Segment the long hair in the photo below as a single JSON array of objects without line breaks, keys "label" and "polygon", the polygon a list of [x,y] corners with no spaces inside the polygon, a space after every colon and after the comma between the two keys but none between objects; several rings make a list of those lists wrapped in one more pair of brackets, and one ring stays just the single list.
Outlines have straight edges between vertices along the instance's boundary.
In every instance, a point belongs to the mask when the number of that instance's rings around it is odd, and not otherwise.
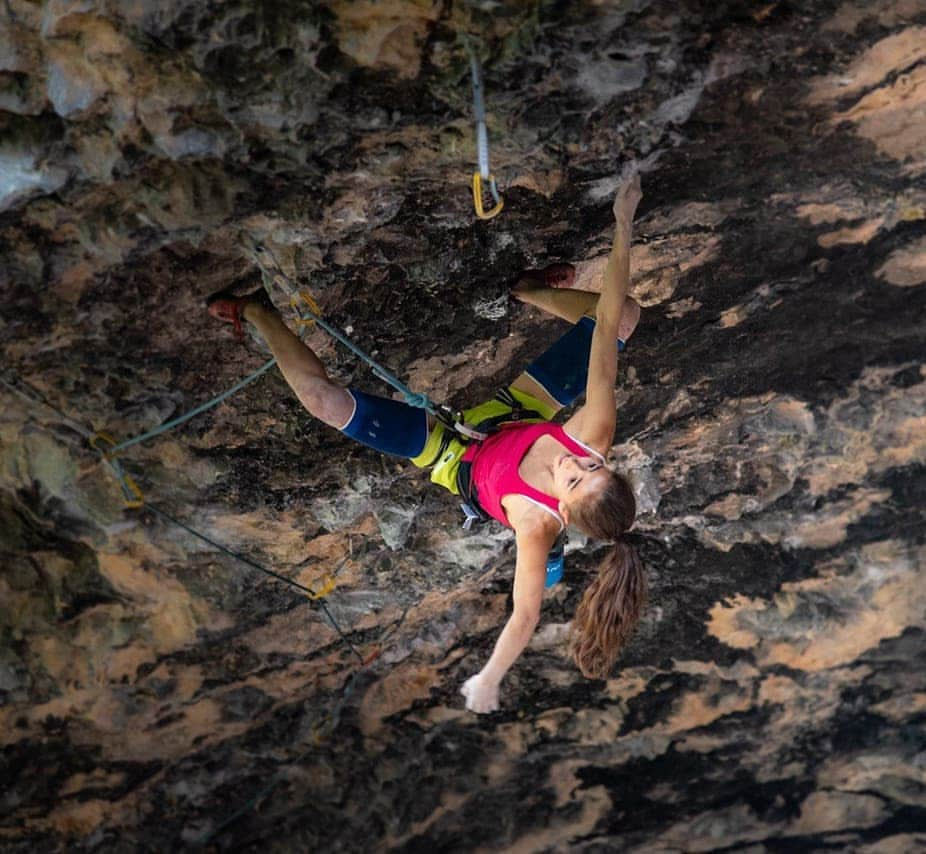
[{"label": "long hair", "polygon": [[586,678],[606,678],[639,619],[646,599],[646,591],[644,567],[636,549],[624,535],[632,525],[636,514],[636,503],[632,489],[624,477],[612,471],[612,478],[597,500],[588,500],[572,508],[572,522],[592,538],[613,542],[612,549],[599,566],[598,572],[585,589],[574,618],[570,650],[576,664]]}]

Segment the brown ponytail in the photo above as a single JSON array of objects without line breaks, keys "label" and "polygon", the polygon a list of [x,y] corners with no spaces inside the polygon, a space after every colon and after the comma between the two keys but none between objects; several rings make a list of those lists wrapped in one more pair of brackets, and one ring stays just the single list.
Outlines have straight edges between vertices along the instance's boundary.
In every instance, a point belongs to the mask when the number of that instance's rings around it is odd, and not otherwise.
[{"label": "brown ponytail", "polygon": [[644,567],[635,547],[623,535],[632,525],[636,510],[633,491],[623,477],[615,473],[599,499],[573,508],[572,517],[578,527],[594,538],[615,541],[610,552],[602,562],[596,575],[586,588],[575,615],[571,643],[571,656],[585,677],[592,678],[606,678],[639,619],[645,602],[646,592]]}]

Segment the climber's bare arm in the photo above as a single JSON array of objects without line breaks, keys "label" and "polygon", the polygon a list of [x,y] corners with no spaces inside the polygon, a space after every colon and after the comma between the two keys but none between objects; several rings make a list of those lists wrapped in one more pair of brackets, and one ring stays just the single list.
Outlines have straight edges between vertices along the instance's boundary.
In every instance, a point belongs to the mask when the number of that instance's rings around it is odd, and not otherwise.
[{"label": "climber's bare arm", "polygon": [[515,527],[517,552],[513,593],[513,610],[496,643],[493,653],[483,669],[464,684],[461,691],[466,698],[466,709],[479,713],[486,713],[499,709],[498,698],[501,680],[526,647],[539,621],[546,574],[546,559],[556,535],[544,523]]},{"label": "climber's bare arm", "polygon": [[635,175],[629,180],[624,182],[618,191],[614,204],[616,224],[612,248],[605,272],[601,296],[596,307],[596,324],[591,343],[585,403],[564,426],[568,433],[605,455],[612,443],[616,422],[616,406],[615,389],[618,357],[617,340],[620,331],[621,313],[630,285],[630,251],[632,220],[641,195],[639,175]]}]

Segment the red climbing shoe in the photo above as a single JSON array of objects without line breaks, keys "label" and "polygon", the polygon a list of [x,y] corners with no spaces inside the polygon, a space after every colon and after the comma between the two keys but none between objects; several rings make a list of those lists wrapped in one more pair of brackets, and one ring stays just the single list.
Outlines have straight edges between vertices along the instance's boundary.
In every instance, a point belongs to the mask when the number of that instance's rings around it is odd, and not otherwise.
[{"label": "red climbing shoe", "polygon": [[250,302],[262,300],[265,292],[262,288],[242,296],[236,296],[227,291],[218,292],[207,299],[207,312],[212,316],[224,322],[233,324],[236,335],[240,340],[244,341],[244,332],[242,324],[244,307]]},{"label": "red climbing shoe", "polygon": [[571,288],[575,280],[575,269],[573,265],[568,263],[554,263],[540,270],[528,269],[521,274],[521,280],[527,279],[541,286],[552,288]]}]

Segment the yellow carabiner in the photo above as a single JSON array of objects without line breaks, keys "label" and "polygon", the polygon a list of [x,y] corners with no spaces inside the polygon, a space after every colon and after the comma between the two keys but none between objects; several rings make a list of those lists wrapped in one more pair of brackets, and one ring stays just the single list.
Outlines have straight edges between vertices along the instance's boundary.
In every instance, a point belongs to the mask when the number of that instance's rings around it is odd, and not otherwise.
[{"label": "yellow carabiner", "polygon": [[309,317],[302,317],[299,311],[299,301],[302,300],[316,316],[321,316],[321,310],[316,301],[308,292],[303,290],[292,296],[290,302],[291,307],[296,311],[297,315],[296,322],[299,324],[308,326],[315,323],[315,318]]},{"label": "yellow carabiner", "polygon": [[102,431],[97,431],[89,440],[90,446],[101,455],[104,459],[108,460],[112,459],[111,455],[97,445],[97,441],[104,441],[112,447],[117,445],[116,439],[106,432]]},{"label": "yellow carabiner", "polygon": [[[504,201],[500,196],[497,205],[488,212],[484,211],[482,192],[482,180],[480,172],[476,171],[473,175],[473,180],[472,185],[474,206],[477,217],[484,220],[488,220],[493,218],[500,213],[504,205]],[[488,178],[490,184],[494,181],[494,177],[490,174]]]},{"label": "yellow carabiner", "polygon": [[137,509],[144,506],[145,500],[143,492],[131,476],[124,471],[120,462],[115,456],[99,447],[98,442],[103,441],[111,447],[118,445],[115,438],[105,431],[97,431],[89,440],[90,446],[100,454],[102,458],[109,466],[113,473],[119,481],[126,507],[130,509]]},{"label": "yellow carabiner", "polygon": [[[145,500],[143,492],[131,476],[124,472],[120,476],[120,482],[123,488],[123,495],[126,507],[130,509],[138,509],[144,506]],[[128,496],[133,493],[134,499]]]},{"label": "yellow carabiner", "polygon": [[311,592],[306,594],[309,599],[318,600],[325,597],[335,589],[336,585],[336,581],[334,577],[328,574],[320,590]]}]

